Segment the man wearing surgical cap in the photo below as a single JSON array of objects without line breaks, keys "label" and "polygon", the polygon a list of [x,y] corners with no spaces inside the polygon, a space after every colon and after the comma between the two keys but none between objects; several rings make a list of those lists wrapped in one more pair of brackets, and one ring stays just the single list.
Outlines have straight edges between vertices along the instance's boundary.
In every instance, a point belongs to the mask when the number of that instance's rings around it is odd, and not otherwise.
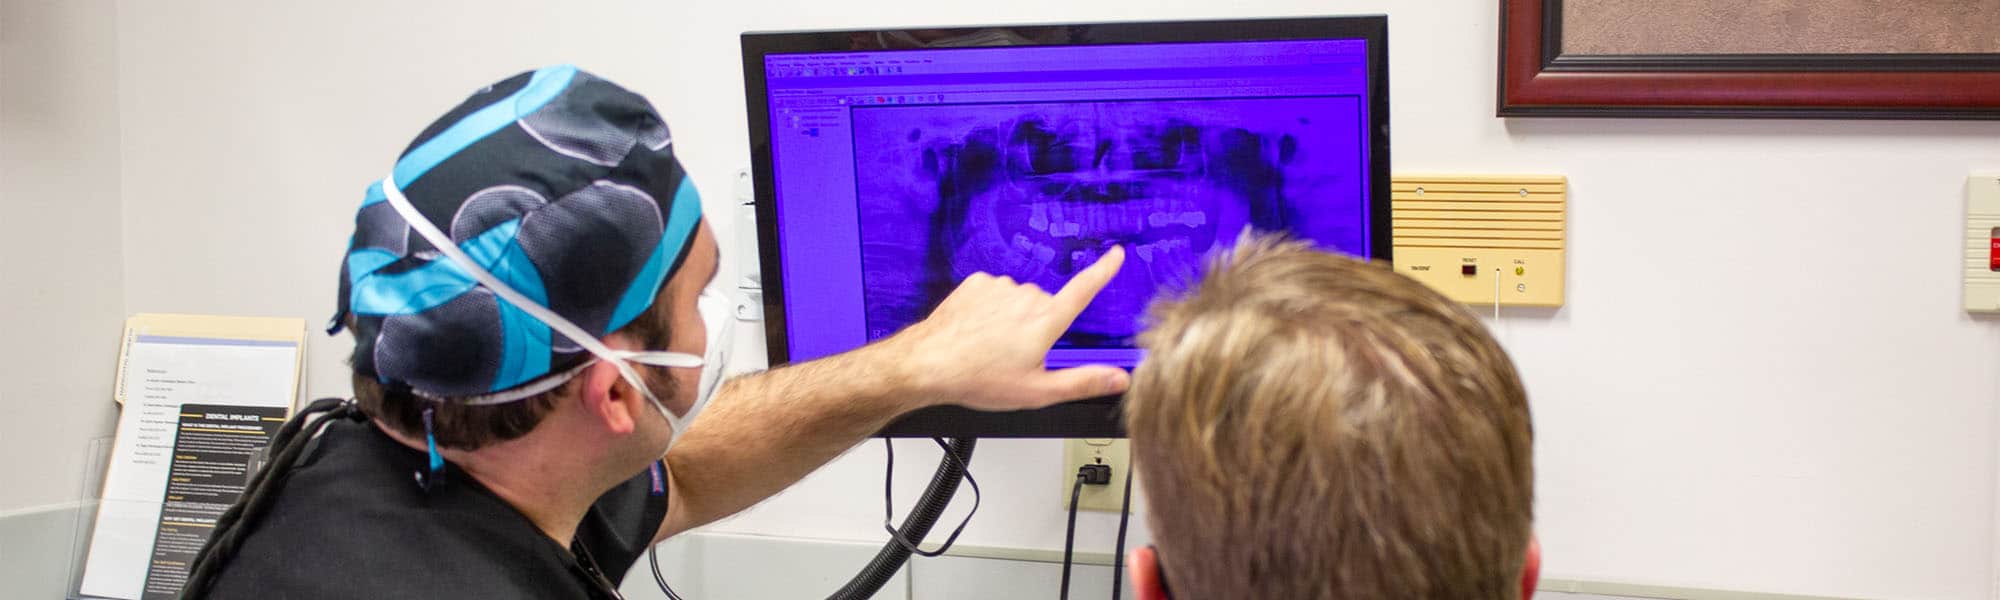
[{"label": "man wearing surgical cap", "polygon": [[906,411],[947,403],[987,410],[1015,410],[1121,392],[1129,380],[1124,371],[1103,365],[1048,371],[1041,364],[1047,350],[1116,270],[1123,254],[1115,252],[1053,294],[1003,278],[976,276],[965,282],[925,320],[890,338],[845,354],[719,382],[727,304],[708,290],[719,265],[718,248],[664,121],[643,97],[566,64],[523,73],[483,88],[421,132],[382,179],[367,188],[342,265],[338,311],[329,332],[351,332],[354,400],[320,400],[284,426],[243,498],[219,519],[183,590],[191,598],[616,598],[618,583],[647,547],[667,537],[733,514],[783,489]]}]

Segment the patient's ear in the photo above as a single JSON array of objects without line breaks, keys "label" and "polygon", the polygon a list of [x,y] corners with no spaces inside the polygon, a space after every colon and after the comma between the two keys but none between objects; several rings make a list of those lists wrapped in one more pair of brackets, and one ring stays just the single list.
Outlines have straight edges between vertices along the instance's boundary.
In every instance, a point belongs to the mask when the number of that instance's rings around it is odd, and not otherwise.
[{"label": "patient's ear", "polygon": [[1538,585],[1541,557],[1541,548],[1539,544],[1538,537],[1531,533],[1521,576],[1521,600],[1527,600],[1533,597]]},{"label": "patient's ear", "polygon": [[1130,573],[1134,596],[1138,600],[1168,600],[1155,549],[1150,546],[1134,549],[1127,558],[1127,572]]}]

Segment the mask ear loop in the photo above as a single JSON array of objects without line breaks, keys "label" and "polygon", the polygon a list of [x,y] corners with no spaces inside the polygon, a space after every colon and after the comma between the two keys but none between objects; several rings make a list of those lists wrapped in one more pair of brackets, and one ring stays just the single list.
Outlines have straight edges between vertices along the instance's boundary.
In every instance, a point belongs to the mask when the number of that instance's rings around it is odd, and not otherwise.
[{"label": "mask ear loop", "polygon": [[[499,297],[544,323],[561,335],[617,369],[622,379],[650,401],[661,407],[667,406],[651,390],[628,361],[661,366],[702,367],[703,358],[681,353],[620,351],[604,346],[600,341],[571,322],[521,294],[497,278],[466,254],[412,205],[395,181],[393,170],[382,181],[382,189],[386,200],[409,226],[462,270]],[[684,420],[672,414],[671,410],[661,410],[674,433],[669,445],[678,440],[685,427]]]}]

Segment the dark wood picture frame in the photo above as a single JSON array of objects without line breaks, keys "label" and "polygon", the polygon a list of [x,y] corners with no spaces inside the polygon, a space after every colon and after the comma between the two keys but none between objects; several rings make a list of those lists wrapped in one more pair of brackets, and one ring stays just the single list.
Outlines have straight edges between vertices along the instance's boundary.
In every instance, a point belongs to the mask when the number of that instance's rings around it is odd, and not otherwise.
[{"label": "dark wood picture frame", "polygon": [[1882,119],[2000,119],[2000,54],[1789,54],[1580,56],[1562,53],[1563,0],[1500,0],[1501,18],[1497,115],[1503,117],[1726,117]]}]

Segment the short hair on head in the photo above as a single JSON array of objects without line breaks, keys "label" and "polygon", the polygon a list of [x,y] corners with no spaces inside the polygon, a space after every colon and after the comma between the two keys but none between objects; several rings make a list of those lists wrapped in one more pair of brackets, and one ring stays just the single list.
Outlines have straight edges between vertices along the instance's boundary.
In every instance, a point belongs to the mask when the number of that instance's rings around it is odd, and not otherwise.
[{"label": "short hair on head", "polygon": [[[364,413],[402,434],[421,438],[426,434],[421,414],[426,407],[433,408],[431,433],[439,447],[473,451],[491,444],[517,439],[532,431],[556,406],[558,401],[572,394],[576,381],[572,379],[546,391],[515,401],[489,405],[472,405],[451,399],[433,400],[417,396],[406,387],[387,385],[377,380],[375,376],[356,369],[351,379],[354,396]],[[671,280],[662,285],[654,301],[647,309],[616,332],[633,337],[647,348],[665,348],[671,338],[671,289],[675,287]],[[670,377],[652,377],[649,384],[670,390],[661,400],[670,401],[673,383]],[[567,370],[559,368],[546,377],[561,377]],[[649,374],[641,367],[641,376]]]},{"label": "short hair on head", "polygon": [[1213,256],[1203,278],[1185,293],[1154,303],[1141,342],[1149,354],[1137,368],[1124,406],[1134,457],[1145,491],[1163,572],[1176,596],[1187,598],[1516,598],[1532,525],[1532,431],[1525,391],[1509,358],[1465,307],[1394,271],[1274,236],[1246,237],[1233,250]]}]

